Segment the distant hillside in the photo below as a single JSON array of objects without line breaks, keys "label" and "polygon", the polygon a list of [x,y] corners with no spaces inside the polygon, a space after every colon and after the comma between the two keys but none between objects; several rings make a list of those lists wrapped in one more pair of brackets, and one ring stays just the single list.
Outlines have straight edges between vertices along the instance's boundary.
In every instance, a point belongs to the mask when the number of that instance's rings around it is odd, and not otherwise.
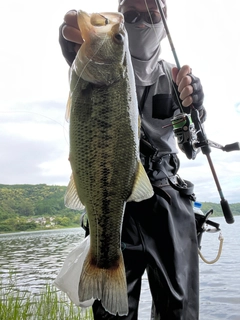
[{"label": "distant hillside", "polygon": [[[206,213],[208,210],[213,209],[213,216],[223,216],[222,209],[220,203],[202,202],[202,208],[201,208],[204,213]],[[240,215],[240,203],[236,203],[232,204],[229,204],[231,211],[233,215]]]},{"label": "distant hillside", "polygon": [[[66,190],[66,186],[49,186],[44,184],[34,185],[0,185],[0,232],[20,231],[40,229],[47,226],[49,228],[79,226],[80,212],[68,209],[64,205],[64,195]],[[44,219],[38,219],[40,218],[46,218]]]},{"label": "distant hillside", "polygon": [[[80,212],[68,209],[64,205],[64,195],[66,190],[66,186],[49,186],[44,184],[34,185],[6,185],[0,184],[0,232],[6,232],[32,230],[47,228],[53,228],[79,226]],[[202,209],[205,213],[211,209],[215,210],[213,216],[222,216],[222,212],[220,204],[206,202],[202,202]],[[233,215],[240,215],[240,203],[230,205]]]}]

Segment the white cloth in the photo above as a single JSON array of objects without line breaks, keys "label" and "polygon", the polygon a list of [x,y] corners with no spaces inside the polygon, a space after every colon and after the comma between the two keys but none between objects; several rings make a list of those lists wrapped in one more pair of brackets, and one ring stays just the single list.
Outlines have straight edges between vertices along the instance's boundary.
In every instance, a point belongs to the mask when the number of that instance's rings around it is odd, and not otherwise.
[{"label": "white cloth", "polygon": [[92,306],[94,299],[91,299],[83,302],[79,301],[78,292],[79,281],[82,270],[83,264],[89,249],[90,243],[90,238],[88,235],[74,250],[69,253],[58,275],[54,281],[54,285],[62,291],[66,293],[72,302],[76,305],[84,308]]}]

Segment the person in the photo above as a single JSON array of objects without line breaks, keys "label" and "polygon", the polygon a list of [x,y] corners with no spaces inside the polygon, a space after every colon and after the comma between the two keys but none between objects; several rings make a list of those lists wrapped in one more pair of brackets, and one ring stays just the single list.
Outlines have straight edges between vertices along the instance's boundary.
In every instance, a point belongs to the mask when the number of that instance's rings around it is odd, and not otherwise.
[{"label": "person", "polygon": [[[189,113],[189,109],[192,104],[199,112],[201,121],[205,120],[206,113],[203,104],[204,95],[200,80],[191,73],[191,69],[187,64],[179,70],[161,58],[161,41],[166,35],[160,13],[155,0],[118,0],[118,10],[124,15],[126,28],[129,39],[129,48],[132,59],[136,83],[136,89],[139,106],[139,111],[142,120],[140,154],[142,162],[153,186],[155,192],[152,198],[139,203],[133,202],[127,203],[124,215],[122,230],[122,250],[124,259],[128,289],[129,312],[127,316],[111,315],[103,308],[100,301],[96,300],[93,305],[94,319],[122,319],[137,320],[142,277],[144,272],[147,272],[153,303],[151,319],[172,320],[197,320],[199,316],[199,284],[198,249],[195,220],[192,205],[194,199],[193,186],[190,182],[182,180],[177,174],[179,169],[178,148],[170,120],[180,112],[172,80],[177,88],[184,111]],[[65,15],[64,22],[60,27],[59,39],[63,55],[70,66],[73,61],[77,51],[83,42],[80,31],[77,24],[76,11],[72,10]],[[167,17],[167,5],[166,0],[162,0],[163,11]]]}]

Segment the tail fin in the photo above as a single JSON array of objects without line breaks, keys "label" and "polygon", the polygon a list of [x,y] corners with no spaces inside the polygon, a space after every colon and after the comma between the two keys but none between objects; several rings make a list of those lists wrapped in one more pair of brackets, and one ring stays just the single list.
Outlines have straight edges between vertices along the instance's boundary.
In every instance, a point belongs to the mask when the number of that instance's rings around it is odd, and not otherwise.
[{"label": "tail fin", "polygon": [[108,269],[99,268],[95,265],[91,264],[91,257],[89,252],[85,260],[80,278],[79,289],[79,301],[83,302],[92,298],[96,299],[101,300],[101,303],[105,310],[111,314],[123,316],[128,314],[128,303],[127,290],[125,269],[123,259],[122,253],[121,252],[118,265]]}]

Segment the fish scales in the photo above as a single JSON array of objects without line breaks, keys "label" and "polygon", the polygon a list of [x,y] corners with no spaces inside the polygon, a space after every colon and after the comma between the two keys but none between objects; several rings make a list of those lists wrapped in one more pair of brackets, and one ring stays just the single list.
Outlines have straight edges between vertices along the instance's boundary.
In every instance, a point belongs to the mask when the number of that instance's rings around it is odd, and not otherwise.
[{"label": "fish scales", "polygon": [[109,13],[89,15],[79,10],[78,15],[79,26],[85,41],[79,50],[70,72],[70,95],[68,105],[68,114],[70,118],[70,153],[69,158],[72,170],[72,178],[65,199],[67,207],[76,208],[76,197],[85,206],[88,216],[90,231],[90,249],[84,263],[79,282],[79,300],[100,299],[105,309],[112,314],[127,315],[128,309],[126,279],[121,248],[121,233],[124,210],[127,201],[140,201],[148,198],[153,195],[152,187],[139,159],[138,118],[138,110],[133,73],[127,46],[127,36],[123,24],[123,16],[119,13]]},{"label": "fish scales", "polygon": [[[115,230],[119,232],[122,220],[122,210],[124,203],[131,193],[137,167],[137,151],[134,147],[134,138],[130,122],[127,108],[122,108],[122,105],[128,103],[126,93],[126,81],[124,80],[103,89],[92,86],[86,89],[89,93],[84,95],[84,98],[78,97],[72,111],[70,123],[70,156],[71,162],[75,175],[75,179],[81,181],[78,185],[80,197],[88,212],[93,213],[88,216],[90,224],[91,242],[92,254],[97,263],[101,267],[107,266],[111,261],[110,257],[115,255],[112,251],[116,252],[116,248],[120,247],[120,234],[118,239],[111,229]],[[72,158],[76,147],[78,150],[77,157]],[[101,243],[97,243],[99,239],[105,239]],[[92,109],[92,113],[88,114],[90,109]],[[79,81],[79,87],[81,87],[81,81]],[[73,92],[79,92],[78,88]],[[114,214],[114,220],[110,215]],[[87,136],[84,140],[83,136]],[[85,199],[89,199],[87,203]]]}]

